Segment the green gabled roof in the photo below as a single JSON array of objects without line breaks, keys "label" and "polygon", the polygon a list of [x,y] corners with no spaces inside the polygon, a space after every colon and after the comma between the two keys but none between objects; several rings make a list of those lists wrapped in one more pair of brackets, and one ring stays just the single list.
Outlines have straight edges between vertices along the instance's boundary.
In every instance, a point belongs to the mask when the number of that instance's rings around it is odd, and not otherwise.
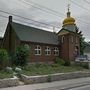
[{"label": "green gabled roof", "polygon": [[47,31],[33,27],[28,26],[21,24],[13,22],[11,23],[13,30],[14,30],[21,41],[25,41],[36,42],[40,43],[51,44],[58,45],[59,41],[58,43],[58,35],[55,34],[55,33]]},{"label": "green gabled roof", "polygon": [[74,32],[67,29],[62,28],[57,34],[58,34],[64,31],[65,32],[69,32],[66,34],[71,33],[79,35],[81,34]]}]

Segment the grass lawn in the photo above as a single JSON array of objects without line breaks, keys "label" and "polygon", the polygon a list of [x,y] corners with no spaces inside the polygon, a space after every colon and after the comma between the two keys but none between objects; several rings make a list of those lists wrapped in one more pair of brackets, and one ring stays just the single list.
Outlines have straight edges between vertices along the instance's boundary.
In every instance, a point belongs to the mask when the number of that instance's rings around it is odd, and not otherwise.
[{"label": "grass lawn", "polygon": [[5,71],[3,70],[1,70],[0,73],[0,79],[11,78],[13,77],[13,74]]},{"label": "grass lawn", "polygon": [[44,75],[49,74],[60,73],[64,73],[77,71],[81,71],[86,70],[82,67],[78,66],[63,66],[55,64],[49,65],[51,64],[34,64],[36,65],[31,65],[24,67],[22,73],[26,75],[32,76],[33,75]]}]

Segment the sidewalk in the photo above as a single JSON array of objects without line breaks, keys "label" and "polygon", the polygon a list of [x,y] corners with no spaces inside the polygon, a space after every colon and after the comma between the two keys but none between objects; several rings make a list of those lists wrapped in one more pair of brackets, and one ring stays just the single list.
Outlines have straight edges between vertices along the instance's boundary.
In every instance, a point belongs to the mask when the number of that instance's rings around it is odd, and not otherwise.
[{"label": "sidewalk", "polygon": [[88,78],[82,78],[74,79],[59,81],[57,81],[49,83],[44,83],[36,84],[26,85],[14,87],[4,88],[0,88],[0,90],[66,90],[70,88],[81,86],[89,85],[90,83],[90,77],[86,77]]}]

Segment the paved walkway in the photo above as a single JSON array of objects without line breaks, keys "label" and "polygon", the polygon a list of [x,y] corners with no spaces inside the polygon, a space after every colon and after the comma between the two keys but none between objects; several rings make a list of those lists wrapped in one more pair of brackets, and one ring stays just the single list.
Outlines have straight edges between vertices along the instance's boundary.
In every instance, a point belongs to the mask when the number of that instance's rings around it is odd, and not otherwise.
[{"label": "paved walkway", "polygon": [[82,78],[67,80],[59,81],[48,83],[44,83],[36,84],[26,85],[14,87],[4,88],[0,88],[0,90],[65,90],[75,87],[89,85],[90,83],[90,77],[86,77],[88,78]]}]

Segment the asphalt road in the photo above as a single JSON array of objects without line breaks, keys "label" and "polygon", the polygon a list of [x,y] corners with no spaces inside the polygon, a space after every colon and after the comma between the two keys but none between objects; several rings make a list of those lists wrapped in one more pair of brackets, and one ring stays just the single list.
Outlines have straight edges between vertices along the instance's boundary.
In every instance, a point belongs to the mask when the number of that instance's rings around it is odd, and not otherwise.
[{"label": "asphalt road", "polygon": [[90,90],[90,85],[85,85],[87,86],[83,86],[79,87],[70,89],[68,90]]},{"label": "asphalt road", "polygon": [[42,83],[36,84],[26,85],[14,87],[2,88],[0,88],[0,90],[90,90],[90,77],[85,77],[87,78],[80,78],[68,80],[59,81],[47,83]]}]

